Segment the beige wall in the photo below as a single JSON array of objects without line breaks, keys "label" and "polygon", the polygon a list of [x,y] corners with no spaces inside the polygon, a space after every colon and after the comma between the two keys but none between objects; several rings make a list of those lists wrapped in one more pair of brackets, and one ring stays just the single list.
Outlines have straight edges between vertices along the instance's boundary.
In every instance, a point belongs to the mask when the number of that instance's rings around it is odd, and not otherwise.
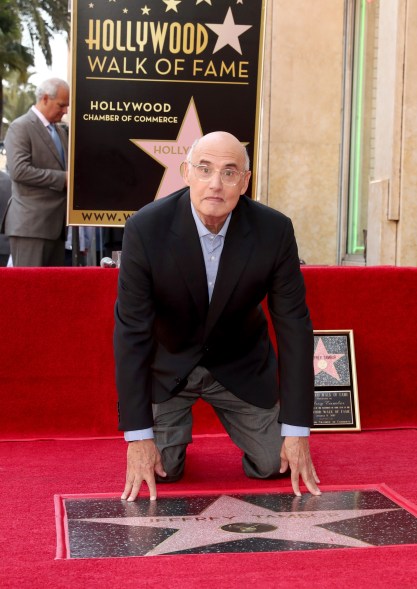
[{"label": "beige wall", "polygon": [[[347,219],[347,185],[348,169],[346,157],[349,131],[348,108],[343,91],[345,15],[353,15],[354,0],[300,0],[292,2],[281,0],[269,0],[267,8],[265,79],[259,200],[291,217],[294,223],[300,255],[308,264],[337,264],[343,259]],[[368,81],[374,85],[375,117],[374,145],[367,147],[371,150],[372,168],[369,172],[368,244],[367,265],[389,264],[407,266],[417,266],[417,0],[373,0],[379,3],[378,28],[375,32],[378,67],[376,78]],[[342,263],[363,264],[360,258]],[[342,162],[341,143],[344,139],[344,149]]]},{"label": "beige wall", "polygon": [[264,144],[262,165],[264,173],[260,200],[290,216],[294,224],[301,257],[309,264],[336,264],[341,126],[344,0],[299,0],[292,2],[281,0],[270,0],[268,7],[268,21],[271,27],[267,59],[266,78],[270,91],[270,102],[265,102],[265,126],[269,126],[263,138],[269,145]]},{"label": "beige wall", "polygon": [[375,176],[371,180],[371,185],[368,218],[368,265],[380,265],[417,266],[417,236],[416,232],[417,210],[417,40],[415,32],[417,28],[417,3],[406,0],[384,0],[380,5],[380,27],[378,43],[378,69],[376,81],[376,111]]},{"label": "beige wall", "polygon": [[400,219],[398,229],[397,258],[397,265],[406,266],[417,266],[417,33],[417,2],[409,0],[406,4],[407,8],[405,30],[404,81],[403,110],[402,143],[397,147],[401,150],[400,213]]}]

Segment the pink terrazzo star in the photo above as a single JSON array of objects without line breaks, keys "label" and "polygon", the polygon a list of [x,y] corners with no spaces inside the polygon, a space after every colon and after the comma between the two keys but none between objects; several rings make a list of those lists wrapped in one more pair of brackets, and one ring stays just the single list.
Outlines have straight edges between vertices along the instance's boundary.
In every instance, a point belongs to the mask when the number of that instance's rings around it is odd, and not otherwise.
[{"label": "pink terrazzo star", "polygon": [[321,338],[320,337],[314,354],[314,374],[316,375],[321,372],[325,372],[337,380],[341,380],[340,379],[339,375],[334,365],[334,363],[346,354],[339,354],[329,353],[326,348]]}]

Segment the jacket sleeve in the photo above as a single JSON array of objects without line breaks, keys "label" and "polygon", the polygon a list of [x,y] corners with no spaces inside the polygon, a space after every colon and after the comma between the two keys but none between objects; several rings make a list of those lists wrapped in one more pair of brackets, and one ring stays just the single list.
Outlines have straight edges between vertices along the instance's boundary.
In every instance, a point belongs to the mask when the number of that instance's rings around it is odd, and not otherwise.
[{"label": "jacket sleeve", "polygon": [[[52,169],[47,165],[47,161],[51,161],[52,157],[52,152],[46,159],[46,154],[40,153],[40,148],[34,145],[28,127],[30,123],[27,121],[11,125],[7,133],[5,141],[8,169],[11,179],[17,183],[33,187],[46,188],[58,191],[64,191],[66,184],[66,172],[58,167],[59,165],[57,161],[57,169]],[[45,144],[45,149],[48,149]]]},{"label": "jacket sleeve", "polygon": [[305,299],[305,287],[300,265],[297,246],[291,221],[288,219],[284,238],[276,260],[273,282],[268,294],[268,306],[277,340],[278,352],[280,403],[280,421],[290,425],[311,427],[313,423],[314,385],[314,377],[313,362],[314,346],[313,329]]},{"label": "jacket sleeve", "polygon": [[152,276],[145,249],[133,219],[129,219],[125,227],[118,287],[118,295],[115,307],[114,349],[116,368],[116,380],[119,402],[119,430],[128,430],[144,429],[153,426],[152,407],[151,375],[150,366],[152,361],[154,344],[153,335],[153,327],[155,312],[152,300]]}]

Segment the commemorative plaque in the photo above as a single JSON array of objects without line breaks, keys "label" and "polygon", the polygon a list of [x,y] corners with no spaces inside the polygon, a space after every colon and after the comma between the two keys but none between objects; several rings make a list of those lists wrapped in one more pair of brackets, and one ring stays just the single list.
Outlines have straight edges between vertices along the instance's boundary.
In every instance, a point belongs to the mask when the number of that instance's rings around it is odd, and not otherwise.
[{"label": "commemorative plaque", "polygon": [[349,330],[339,331],[314,331],[314,364],[315,386],[314,423],[313,430],[342,431],[360,430],[360,421],[354,348],[353,331]]}]

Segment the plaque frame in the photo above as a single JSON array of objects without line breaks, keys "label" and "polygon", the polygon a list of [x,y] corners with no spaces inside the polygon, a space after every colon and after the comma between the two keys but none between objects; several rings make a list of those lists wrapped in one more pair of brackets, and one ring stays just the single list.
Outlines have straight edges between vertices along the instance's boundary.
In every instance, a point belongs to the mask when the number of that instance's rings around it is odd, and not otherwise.
[{"label": "plaque frame", "polygon": [[[338,432],[357,431],[361,430],[354,341],[353,329],[343,329],[341,330],[314,330],[314,370],[315,376],[314,391],[315,397],[314,424],[310,431],[321,432]],[[319,344],[322,346],[320,351],[328,354],[329,358],[318,356],[317,351]],[[342,354],[335,354],[335,347],[339,351],[347,350]],[[340,375],[337,369],[339,360],[342,370]]]}]

